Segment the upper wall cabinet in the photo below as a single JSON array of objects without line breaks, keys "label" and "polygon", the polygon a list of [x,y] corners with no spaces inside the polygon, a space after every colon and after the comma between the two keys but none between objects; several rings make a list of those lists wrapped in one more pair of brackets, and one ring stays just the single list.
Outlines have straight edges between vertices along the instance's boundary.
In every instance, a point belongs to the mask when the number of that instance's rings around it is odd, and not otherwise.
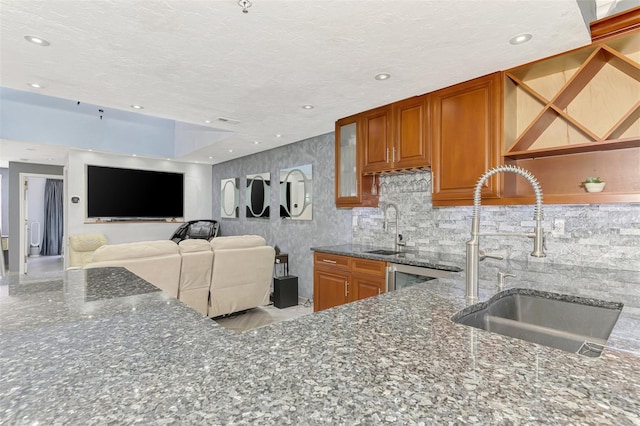
[{"label": "upper wall cabinet", "polygon": [[363,176],[362,169],[361,125],[360,115],[355,115],[338,120],[335,125],[335,163],[336,167],[335,178],[335,199],[337,207],[353,207],[378,206],[378,196],[371,193],[375,183],[372,176]]},{"label": "upper wall cabinet", "polygon": [[[500,160],[501,120],[501,73],[495,73],[459,84],[431,93],[431,127],[433,188],[432,202],[434,206],[471,204],[473,199],[473,191],[478,178],[487,170],[498,165]],[[500,185],[499,176],[494,176],[487,181],[482,189],[482,198],[498,198]]]},{"label": "upper wall cabinet", "polygon": [[[567,203],[640,202],[640,30],[632,33],[506,71],[504,81],[504,162],[516,164],[529,170],[539,179],[544,192],[545,202]],[[607,182],[605,192],[596,194],[586,193],[579,183],[589,176],[596,176]],[[505,182],[505,197],[527,197],[532,195],[527,187]]]},{"label": "upper wall cabinet", "polygon": [[361,114],[363,134],[363,173],[376,173],[417,168],[425,168],[430,166],[430,153],[428,141],[426,135],[428,123],[428,95],[408,99],[368,111]]}]

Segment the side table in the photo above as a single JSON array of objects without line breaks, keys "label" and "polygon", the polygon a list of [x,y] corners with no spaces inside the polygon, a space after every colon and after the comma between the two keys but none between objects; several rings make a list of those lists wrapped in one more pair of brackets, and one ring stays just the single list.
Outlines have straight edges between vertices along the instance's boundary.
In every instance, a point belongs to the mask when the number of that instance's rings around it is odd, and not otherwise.
[{"label": "side table", "polygon": [[296,276],[289,275],[288,262],[288,254],[281,253],[276,255],[275,260],[277,274],[277,265],[281,265],[283,274],[274,276],[274,285],[273,300],[274,306],[280,309],[298,305],[298,277]]}]

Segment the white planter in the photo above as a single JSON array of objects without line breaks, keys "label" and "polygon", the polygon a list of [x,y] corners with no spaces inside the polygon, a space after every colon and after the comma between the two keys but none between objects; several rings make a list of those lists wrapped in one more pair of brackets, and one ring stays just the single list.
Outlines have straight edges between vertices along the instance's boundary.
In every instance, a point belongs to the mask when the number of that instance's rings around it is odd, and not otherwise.
[{"label": "white planter", "polygon": [[604,188],[606,183],[604,182],[600,182],[602,183],[585,183],[584,185],[587,191],[588,192],[593,193],[598,192],[602,192]]}]

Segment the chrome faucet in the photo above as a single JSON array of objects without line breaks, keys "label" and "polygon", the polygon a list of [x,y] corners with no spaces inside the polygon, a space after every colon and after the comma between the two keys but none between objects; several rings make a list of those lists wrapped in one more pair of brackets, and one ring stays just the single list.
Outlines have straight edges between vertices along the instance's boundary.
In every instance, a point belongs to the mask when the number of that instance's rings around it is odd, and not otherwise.
[{"label": "chrome faucet", "polygon": [[[482,175],[477,182],[474,191],[473,216],[471,230],[471,239],[466,242],[466,299],[468,303],[474,303],[478,301],[478,275],[480,251],[479,246],[479,236],[514,236],[532,238],[534,239],[534,249],[530,256],[539,257],[545,257],[544,248],[544,232],[542,226],[543,213],[542,208],[542,190],[537,180],[531,173],[524,169],[516,166],[508,165],[504,165],[489,170]],[[502,172],[506,172],[515,173],[523,177],[530,183],[533,188],[535,199],[534,221],[536,221],[534,233],[480,233],[480,217],[481,193],[482,185],[493,175]]]},{"label": "chrome faucet", "polygon": [[[407,244],[401,241],[402,237],[399,234],[399,227],[400,215],[398,206],[394,203],[389,202],[385,204],[383,208],[384,215],[384,219],[383,228],[384,232],[388,232],[388,224],[390,223],[395,224],[394,245],[395,250],[398,251],[400,246],[404,246]],[[395,221],[390,222],[387,215],[387,211],[390,206],[395,210]]]}]

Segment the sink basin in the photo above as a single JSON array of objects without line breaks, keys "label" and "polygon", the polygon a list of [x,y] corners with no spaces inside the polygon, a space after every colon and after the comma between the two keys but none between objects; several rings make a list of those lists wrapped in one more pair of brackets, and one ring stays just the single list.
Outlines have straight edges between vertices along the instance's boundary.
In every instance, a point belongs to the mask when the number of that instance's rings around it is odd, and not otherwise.
[{"label": "sink basin", "polygon": [[487,301],[470,306],[457,313],[451,318],[454,322],[555,348],[592,357],[599,356],[622,310],[623,304],[527,289],[514,288],[499,293]]},{"label": "sink basin", "polygon": [[401,253],[400,251],[396,251],[383,249],[378,249],[376,250],[367,251],[364,253],[383,255],[392,255]]}]

